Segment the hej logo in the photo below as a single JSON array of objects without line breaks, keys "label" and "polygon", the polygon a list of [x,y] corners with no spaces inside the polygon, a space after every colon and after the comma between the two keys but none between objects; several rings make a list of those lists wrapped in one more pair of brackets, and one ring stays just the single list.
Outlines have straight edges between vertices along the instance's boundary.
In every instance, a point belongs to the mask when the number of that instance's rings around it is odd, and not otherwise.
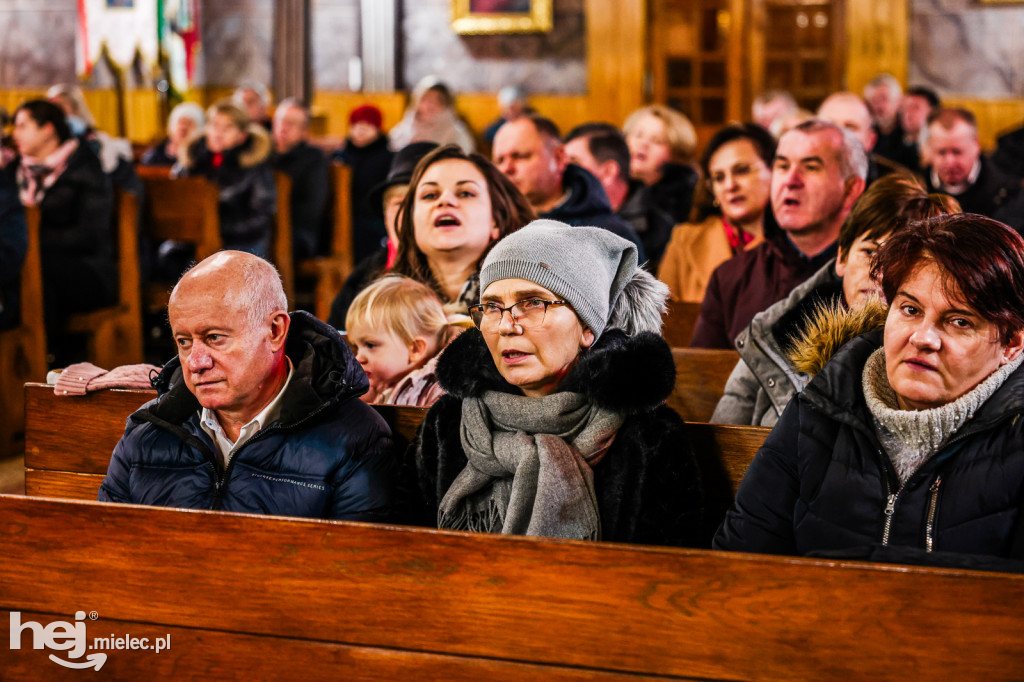
[{"label": "hej logo", "polygon": [[[86,626],[85,621],[86,615],[85,611],[76,611],[75,622],[55,621],[46,626],[34,621],[21,622],[21,612],[10,612],[10,650],[21,649],[21,641],[23,630],[31,630],[34,649],[51,649],[59,651],[68,651],[67,656],[71,659],[78,659],[85,653],[87,646]],[[98,671],[106,661],[107,653],[94,653],[87,656],[85,661],[79,662],[64,660],[52,654],[49,655],[49,659],[65,667],[82,669],[93,667]]]}]

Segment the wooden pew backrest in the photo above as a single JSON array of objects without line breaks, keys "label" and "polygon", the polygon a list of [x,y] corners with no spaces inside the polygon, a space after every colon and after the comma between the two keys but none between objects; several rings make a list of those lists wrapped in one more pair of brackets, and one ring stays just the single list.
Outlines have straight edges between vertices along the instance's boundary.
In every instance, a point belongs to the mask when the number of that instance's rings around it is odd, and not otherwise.
[{"label": "wooden pew backrest", "polygon": [[107,370],[122,365],[143,362],[142,313],[138,239],[139,229],[139,199],[135,194],[119,189],[115,189],[114,232],[118,265],[118,299],[114,306],[69,317],[67,331],[86,335],[89,361]]},{"label": "wooden pew backrest", "polygon": [[237,679],[291,677],[299,670],[303,679],[553,679],[558,680],[663,678],[710,679],[1019,679],[1024,652],[1024,576],[594,543],[433,531],[352,523],[0,496],[0,545],[5,549],[0,568],[0,607],[21,614],[20,648],[0,647],[0,668],[9,679],[54,679],[61,670],[47,654],[67,660],[72,652],[32,649],[33,632],[24,622],[72,621],[78,609],[97,616],[83,621],[89,645],[99,636],[171,636],[169,651],[106,650],[104,679]]},{"label": "wooden pew backrest", "polygon": [[330,165],[331,208],[331,221],[332,231],[330,248],[327,256],[305,259],[297,264],[297,274],[311,283],[312,289],[312,298],[307,304],[319,319],[326,321],[329,315],[331,304],[353,268],[353,255],[351,177],[351,170],[349,166],[333,161]]},{"label": "wooden pew backrest", "polygon": [[[109,390],[76,397],[55,396],[52,387],[42,384],[30,384],[25,387],[27,404],[25,468],[27,495],[93,499],[106,472],[113,449],[123,432],[128,416],[146,402],[156,396],[154,391]],[[765,428],[728,426],[691,423],[688,428],[693,447],[698,454],[704,480],[716,514],[724,512],[723,505],[729,502],[747,466],[769,430]],[[427,410],[423,408],[376,406],[378,411],[390,425],[400,448],[411,443]]]},{"label": "wooden pew backrest", "polygon": [[673,348],[672,352],[677,373],[675,388],[667,403],[688,421],[701,422],[709,421],[714,410],[723,394],[726,383],[739,359],[738,352],[731,350],[713,350],[705,349]]},{"label": "wooden pew backrest", "polygon": [[[290,303],[295,301],[295,284],[291,216],[291,201],[292,181],[288,175],[280,171],[274,171],[275,188],[277,196],[271,259],[277,268],[280,275],[287,299]],[[288,307],[293,310],[293,305]]]},{"label": "wooden pew backrest", "polygon": [[0,458],[10,457],[22,450],[25,419],[25,400],[24,383],[44,380],[47,372],[46,351],[46,338],[43,313],[43,299],[39,231],[40,214],[38,207],[31,207],[26,210],[27,235],[28,239],[26,257],[21,271],[20,292],[20,325],[0,333]]},{"label": "wooden pew backrest", "polygon": [[663,319],[663,328],[662,332],[669,345],[674,348],[686,348],[690,346],[695,326],[700,310],[700,303],[671,300],[668,303],[668,311]]}]

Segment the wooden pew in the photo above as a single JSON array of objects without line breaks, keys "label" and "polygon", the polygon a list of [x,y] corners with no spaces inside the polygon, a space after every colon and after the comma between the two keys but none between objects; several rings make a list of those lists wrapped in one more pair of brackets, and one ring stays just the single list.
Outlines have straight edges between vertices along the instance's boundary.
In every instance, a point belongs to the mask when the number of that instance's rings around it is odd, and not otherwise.
[{"label": "wooden pew", "polygon": [[277,198],[274,222],[274,231],[272,236],[270,260],[275,264],[280,275],[288,302],[295,302],[295,284],[291,216],[291,195],[292,181],[288,175],[279,171],[274,171],[274,176]]},{"label": "wooden pew", "polygon": [[[156,395],[154,391],[108,390],[82,396],[66,397],[54,395],[53,388],[44,384],[29,384],[25,386],[27,403],[26,414],[25,485],[27,495],[93,499],[106,472],[112,451],[123,432],[128,415]],[[748,464],[770,430],[766,428],[712,425],[690,423],[688,427],[693,446],[699,456],[703,478],[711,499],[709,515],[722,516]],[[378,410],[392,428],[401,446],[412,441],[427,409],[379,406]]]},{"label": "wooden pew", "polygon": [[47,372],[46,349],[46,338],[43,313],[43,293],[39,239],[39,225],[40,215],[38,207],[29,207],[26,211],[28,246],[21,274],[20,289],[20,325],[0,333],[0,458],[13,456],[22,450],[25,419],[25,399],[24,386],[26,382],[44,380]]},{"label": "wooden pew", "polygon": [[319,319],[326,321],[330,313],[331,304],[353,268],[351,202],[351,169],[345,164],[334,162],[330,164],[332,206],[332,235],[329,255],[300,261],[297,266],[297,275],[311,282],[312,288],[312,296],[306,304]]},{"label": "wooden pew", "polygon": [[[215,185],[201,177],[173,179],[158,170],[139,174],[145,186],[145,201],[143,223],[151,242],[155,245],[167,240],[174,240],[192,243],[196,248],[196,260],[200,261],[221,249],[221,239],[218,207],[219,193]],[[147,309],[165,311],[170,289],[167,284],[155,283],[147,287],[144,298]]]},{"label": "wooden pew", "polygon": [[722,350],[679,348],[672,348],[677,374],[675,388],[667,403],[688,421],[701,422],[708,422],[720,398],[722,397],[727,380],[739,359],[738,352],[731,350]]},{"label": "wooden pew", "polygon": [[663,318],[663,328],[662,332],[669,345],[674,348],[689,348],[700,309],[699,303],[670,300],[668,303],[668,311]]},{"label": "wooden pew", "polygon": [[[990,573],[436,531],[366,524],[0,496],[0,542],[6,559],[0,563],[0,608],[15,613],[23,630],[13,633],[19,648],[0,647],[0,666],[6,679],[47,679],[87,674],[62,670],[48,655],[70,661],[72,652],[34,649],[30,620],[42,627],[83,614],[84,644],[104,647],[99,637],[171,637],[165,651],[92,649],[80,652],[74,662],[103,654],[103,676],[118,679],[258,679],[300,676],[304,679],[584,680],[683,679],[1019,679],[1024,653],[1024,576]],[[4,618],[10,643],[12,619]]]},{"label": "wooden pew", "polygon": [[143,362],[142,312],[138,241],[139,225],[139,200],[135,194],[117,188],[115,195],[114,228],[118,269],[118,300],[113,306],[71,316],[68,321],[67,330],[72,333],[84,334],[87,339],[87,352],[89,361],[100,367],[109,369],[122,365]]}]

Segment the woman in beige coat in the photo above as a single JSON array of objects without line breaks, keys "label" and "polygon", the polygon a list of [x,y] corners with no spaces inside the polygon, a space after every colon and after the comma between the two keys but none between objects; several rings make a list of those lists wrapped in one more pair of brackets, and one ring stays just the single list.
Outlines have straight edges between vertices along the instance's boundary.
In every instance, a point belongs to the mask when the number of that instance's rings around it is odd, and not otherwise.
[{"label": "woman in beige coat", "polygon": [[714,268],[740,251],[751,248],[763,240],[766,213],[770,213],[769,204],[771,166],[775,151],[775,141],[769,133],[755,124],[731,124],[715,133],[700,160],[705,182],[698,185],[697,196],[690,222],[676,226],[666,250],[657,276],[670,287],[672,299],[699,303],[703,298],[706,287]]}]

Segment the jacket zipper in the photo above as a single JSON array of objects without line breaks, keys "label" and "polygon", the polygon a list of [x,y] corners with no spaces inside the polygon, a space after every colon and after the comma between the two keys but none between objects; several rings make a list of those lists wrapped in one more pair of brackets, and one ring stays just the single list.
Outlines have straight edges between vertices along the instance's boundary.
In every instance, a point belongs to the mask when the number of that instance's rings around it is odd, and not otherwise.
[{"label": "jacket zipper", "polygon": [[[889,476],[887,474],[884,478],[885,483],[886,505],[883,512],[885,517],[881,544],[886,547],[889,542],[893,517],[896,503],[907,484],[902,484],[896,492],[892,492]],[[925,546],[927,553],[932,551],[934,539],[934,521],[937,510],[938,492],[942,478],[939,474],[929,488],[928,510],[926,519],[925,536]],[[905,481],[909,482],[918,471],[928,461],[926,460],[917,467]],[[885,457],[884,453],[879,449],[879,455]]]},{"label": "jacket zipper", "polygon": [[[216,491],[215,498],[211,507],[213,509],[218,509],[222,499],[229,478],[229,474],[238,455],[241,451],[251,443],[264,437],[269,433],[273,433],[280,430],[284,430],[284,427],[278,425],[262,430],[257,433],[231,454],[222,476],[216,482]],[[330,403],[322,403],[321,406],[298,421],[288,426],[289,429],[297,427],[313,418],[328,407]]]},{"label": "jacket zipper", "polygon": [[941,475],[938,475],[929,489],[929,502],[925,534],[926,552],[933,552],[934,537],[933,535],[935,518],[937,507],[937,501],[939,488],[941,484]]}]

